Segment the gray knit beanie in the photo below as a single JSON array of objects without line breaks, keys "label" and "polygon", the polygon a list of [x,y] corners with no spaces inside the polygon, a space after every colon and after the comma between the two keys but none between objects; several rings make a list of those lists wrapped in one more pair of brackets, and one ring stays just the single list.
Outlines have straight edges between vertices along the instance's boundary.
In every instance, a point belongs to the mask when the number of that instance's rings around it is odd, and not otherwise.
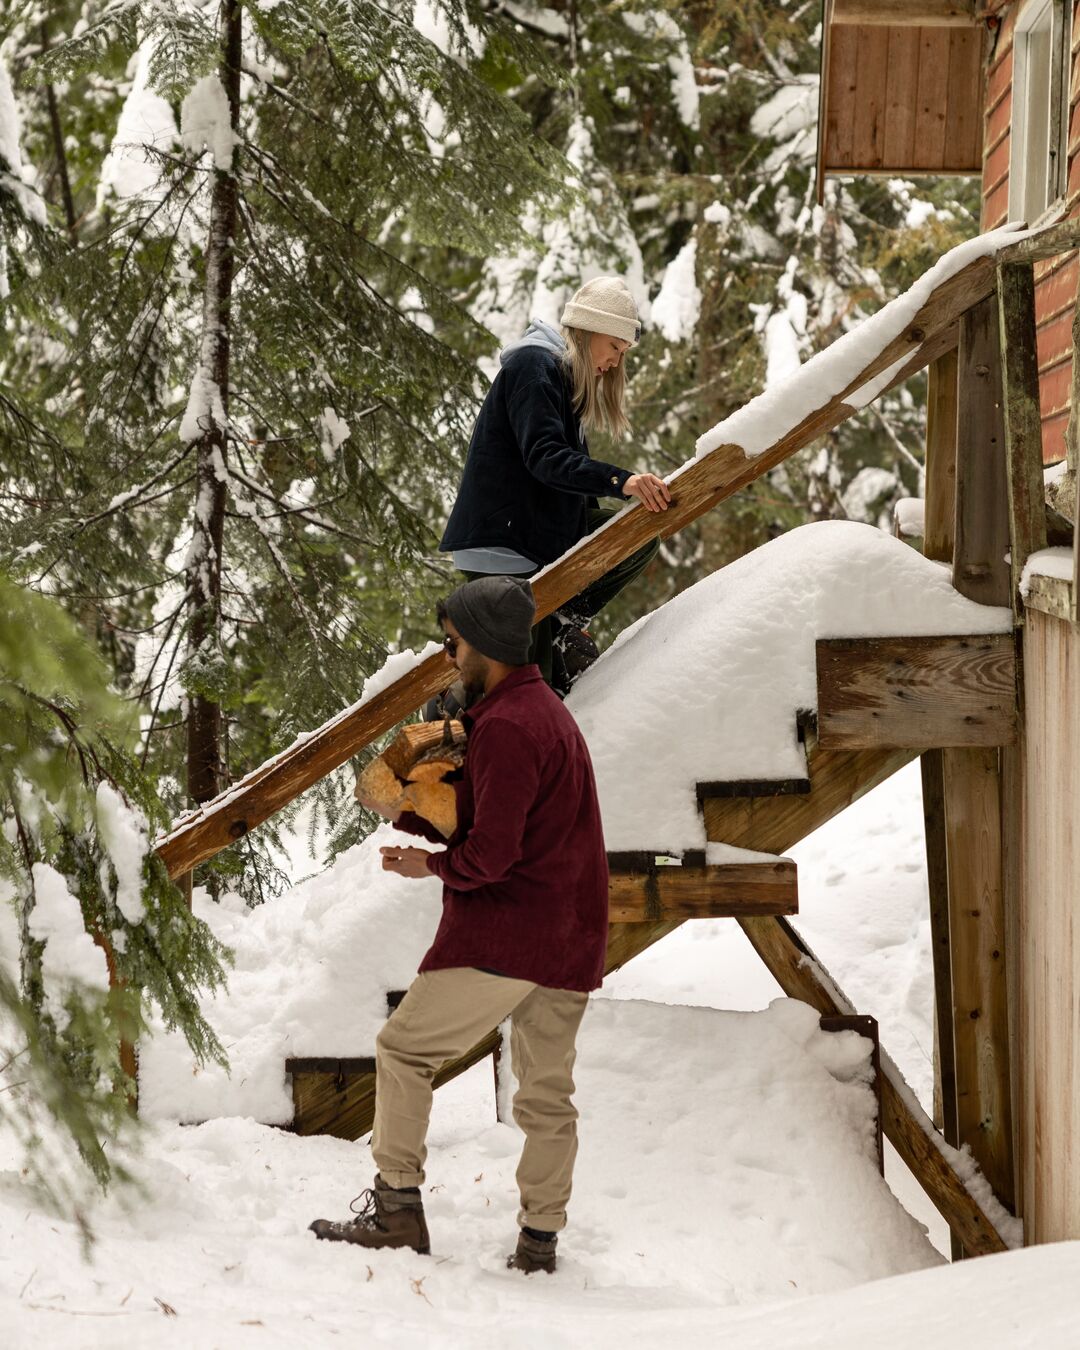
[{"label": "gray knit beanie", "polygon": [[450,594],[445,601],[446,613],[463,639],[484,656],[509,665],[519,666],[528,663],[531,633],[535,612],[535,604],[529,582],[521,577],[506,575],[491,575],[469,581]]},{"label": "gray knit beanie", "polygon": [[567,303],[562,313],[561,322],[563,326],[609,335],[627,342],[632,346],[638,342],[641,332],[636,303],[625,281],[618,277],[597,277],[585,283]]}]

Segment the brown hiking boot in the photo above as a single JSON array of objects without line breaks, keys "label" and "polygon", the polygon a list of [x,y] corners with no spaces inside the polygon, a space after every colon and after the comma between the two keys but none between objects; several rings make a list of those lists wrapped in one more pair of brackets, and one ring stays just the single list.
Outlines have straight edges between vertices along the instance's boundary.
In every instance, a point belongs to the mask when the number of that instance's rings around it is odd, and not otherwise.
[{"label": "brown hiking boot", "polygon": [[553,1273],[556,1268],[556,1256],[557,1234],[553,1233],[543,1240],[532,1237],[525,1231],[519,1232],[517,1248],[514,1254],[507,1258],[507,1268],[520,1270],[527,1274],[539,1271]]},{"label": "brown hiking boot", "polygon": [[430,1254],[430,1245],[420,1192],[393,1190],[376,1175],[374,1188],[365,1191],[350,1203],[350,1209],[357,1215],[354,1219],[341,1223],[319,1218],[308,1226],[319,1239],[352,1243],[368,1248],[410,1248],[420,1254]]}]

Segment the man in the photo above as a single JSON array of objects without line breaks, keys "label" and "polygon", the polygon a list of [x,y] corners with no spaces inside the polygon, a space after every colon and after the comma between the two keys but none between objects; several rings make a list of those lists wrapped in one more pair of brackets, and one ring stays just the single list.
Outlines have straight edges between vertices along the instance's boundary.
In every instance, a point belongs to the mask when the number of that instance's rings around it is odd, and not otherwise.
[{"label": "man", "polygon": [[[518,1244],[507,1264],[526,1272],[555,1270],[557,1234],[565,1225],[577,1144],[572,1072],[576,1036],[590,991],[601,984],[607,939],[607,865],[591,761],[578,725],[527,658],[535,609],[530,584],[519,577],[492,575],[464,584],[437,608],[447,653],[466,687],[468,751],[457,793],[458,825],[442,853],[411,847],[383,847],[383,867],[406,877],[440,876],[444,884],[442,920],[416,979],[376,1040],[377,1091],[372,1150],[378,1172],[356,1219],[341,1224],[319,1219],[312,1226],[318,1237],[370,1247],[408,1247],[427,1253],[429,1244],[421,1197],[433,1076],[441,1064],[462,1054],[509,1015],[513,1069],[519,1083],[512,1110],[526,1137],[517,1174],[521,1201]],[[395,818],[399,827],[441,843],[436,831],[410,812]]]}]

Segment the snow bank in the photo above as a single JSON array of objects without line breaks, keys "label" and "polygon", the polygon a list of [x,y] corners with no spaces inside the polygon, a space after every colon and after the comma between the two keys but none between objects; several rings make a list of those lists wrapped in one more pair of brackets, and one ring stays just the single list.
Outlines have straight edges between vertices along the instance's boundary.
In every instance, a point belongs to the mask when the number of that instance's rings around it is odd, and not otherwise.
[{"label": "snow bank", "polygon": [[[749,459],[759,455],[840,393],[910,324],[935,289],[970,263],[1030,234],[1010,224],[966,241],[946,253],[909,290],[854,327],[808,361],[786,382],[772,386],[698,439],[696,453],[698,459],[724,444],[740,445]],[[858,407],[871,400],[864,392],[876,383],[872,380],[858,392]],[[871,397],[885,386],[880,384]]]},{"label": "snow bank", "polygon": [[795,529],[701,581],[627,629],[573,689],[567,701],[589,744],[596,773],[607,847],[612,850],[653,849],[658,852],[704,847],[704,831],[694,792],[698,780],[804,778],[805,760],[795,734],[795,711],[816,708],[815,642],[820,638],[1006,632],[1012,627],[1010,610],[977,605],[952,589],[948,570],[874,527],[832,520]]},{"label": "snow bank", "polygon": [[[747,1344],[737,1331],[749,1318],[795,1318],[810,1295],[841,1297],[862,1281],[930,1268],[940,1260],[879,1179],[874,1155],[873,1098],[866,1084],[867,1042],[851,1033],[823,1034],[811,1009],[782,999],[763,1013],[738,1014],[646,1003],[592,1003],[581,1028],[575,1073],[581,1121],[574,1193],[556,1275],[537,1284],[505,1269],[517,1202],[514,1173],[522,1140],[514,1125],[496,1123],[490,1065],[485,1062],[436,1094],[424,1197],[434,1254],[364,1253],[318,1243],[306,1229],[313,1217],[348,1214],[348,1201],[370,1182],[372,1163],[368,1146],[325,1137],[301,1138],[242,1120],[219,1120],[197,1128],[152,1127],[144,1156],[134,1163],[148,1190],[129,1211],[113,1191],[95,1218],[100,1243],[92,1267],[79,1260],[75,1225],[37,1209],[15,1171],[0,1172],[0,1243],[10,1255],[0,1279],[0,1317],[17,1344],[50,1344],[60,1330],[72,1345],[305,1345],[393,1343],[399,1346],[545,1346],[686,1344],[684,1329],[699,1330],[698,1344]],[[836,1310],[828,1324],[830,1345],[843,1318]],[[761,1344],[815,1344],[805,1335]]]},{"label": "snow bank", "polygon": [[407,987],[434,935],[441,909],[441,883],[436,879],[411,881],[381,870],[380,845],[416,841],[385,824],[360,845],[341,855],[331,869],[252,910],[234,896],[217,905],[196,891],[195,912],[236,955],[227,990],[201,1005],[230,1057],[231,1076],[214,1066],[199,1069],[183,1037],[160,1030],[140,1044],[140,1111],[147,1119],[196,1121],[225,1116],[250,1116],[268,1123],[287,1124],[294,1110],[284,1064],[286,1056],[368,1057],[387,1014],[386,992]]}]

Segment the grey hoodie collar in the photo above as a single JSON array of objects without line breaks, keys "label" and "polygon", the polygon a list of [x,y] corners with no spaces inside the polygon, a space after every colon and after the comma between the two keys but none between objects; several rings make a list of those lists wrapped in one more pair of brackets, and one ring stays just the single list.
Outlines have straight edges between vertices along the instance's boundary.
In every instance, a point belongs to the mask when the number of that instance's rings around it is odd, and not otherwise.
[{"label": "grey hoodie collar", "polygon": [[521,339],[506,346],[500,353],[500,365],[505,364],[510,355],[525,347],[541,347],[560,357],[566,352],[566,344],[559,331],[546,322],[533,318]]}]

